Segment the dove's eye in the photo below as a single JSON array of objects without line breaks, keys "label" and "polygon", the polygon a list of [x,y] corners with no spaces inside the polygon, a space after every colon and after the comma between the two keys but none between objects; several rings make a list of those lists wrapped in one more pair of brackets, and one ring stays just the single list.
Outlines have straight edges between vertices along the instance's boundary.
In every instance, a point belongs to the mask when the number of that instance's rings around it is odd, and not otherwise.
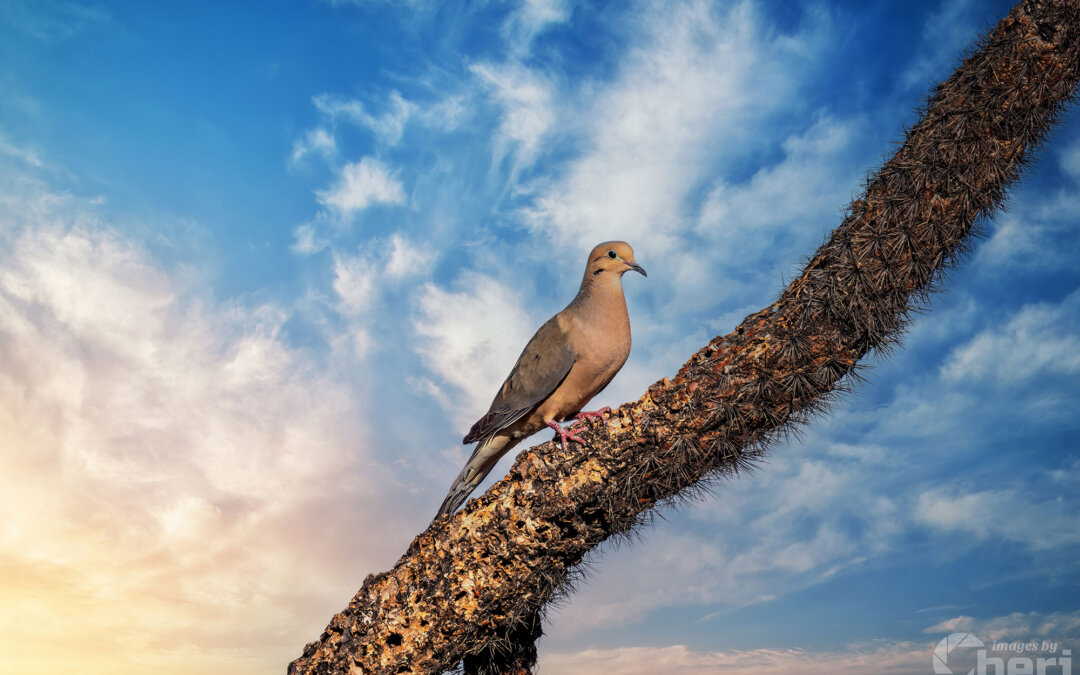
[{"label": "dove's eye", "polygon": [[607,252],[607,256],[611,259],[615,259],[617,256],[616,252],[614,250],[610,250]]}]

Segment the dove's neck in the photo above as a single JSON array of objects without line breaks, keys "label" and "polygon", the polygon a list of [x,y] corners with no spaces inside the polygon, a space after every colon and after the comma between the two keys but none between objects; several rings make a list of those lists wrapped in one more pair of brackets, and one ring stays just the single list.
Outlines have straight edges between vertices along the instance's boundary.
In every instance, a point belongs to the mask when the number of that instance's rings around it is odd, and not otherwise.
[{"label": "dove's neck", "polygon": [[577,295],[570,305],[587,308],[600,310],[602,314],[606,311],[626,315],[626,308],[621,279],[621,275],[608,271],[604,271],[597,275],[587,271]]}]

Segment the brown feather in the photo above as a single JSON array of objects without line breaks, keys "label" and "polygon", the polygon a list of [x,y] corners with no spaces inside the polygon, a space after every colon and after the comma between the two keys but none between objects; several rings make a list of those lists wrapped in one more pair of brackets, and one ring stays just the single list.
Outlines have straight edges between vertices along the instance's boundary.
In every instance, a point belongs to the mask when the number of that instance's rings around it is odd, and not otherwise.
[{"label": "brown feather", "polygon": [[472,443],[510,425],[531,411],[560,385],[570,371],[577,356],[570,347],[568,337],[553,316],[533,336],[522,352],[508,377],[504,380],[487,413],[474,424],[463,440],[464,444]]}]

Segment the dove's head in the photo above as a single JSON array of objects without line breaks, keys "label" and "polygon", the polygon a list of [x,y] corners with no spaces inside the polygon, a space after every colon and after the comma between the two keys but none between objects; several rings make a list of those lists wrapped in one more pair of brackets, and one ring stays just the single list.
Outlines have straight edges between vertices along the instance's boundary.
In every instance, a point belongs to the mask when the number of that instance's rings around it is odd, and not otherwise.
[{"label": "dove's head", "polygon": [[632,270],[647,276],[645,270],[634,259],[634,252],[630,245],[621,241],[609,241],[597,245],[590,254],[587,265],[586,276],[613,273],[621,277],[626,272]]}]

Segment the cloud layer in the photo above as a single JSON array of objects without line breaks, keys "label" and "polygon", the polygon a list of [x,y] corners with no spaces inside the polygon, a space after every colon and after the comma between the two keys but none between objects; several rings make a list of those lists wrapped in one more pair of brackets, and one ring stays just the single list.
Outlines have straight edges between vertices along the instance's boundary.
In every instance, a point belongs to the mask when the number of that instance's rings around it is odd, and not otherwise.
[{"label": "cloud layer", "polygon": [[[6,590],[0,617],[0,663],[9,672],[39,672],[40,652],[47,650],[52,667],[91,673],[149,669],[165,672],[264,672],[267,659],[283,663],[304,635],[314,633],[355,581],[354,566],[386,564],[388,552],[379,545],[340,545],[339,532],[359,529],[374,537],[395,518],[377,506],[381,471],[358,443],[357,394],[280,338],[285,313],[276,306],[215,305],[194,290],[187,270],[162,271],[144,249],[105,225],[68,225],[81,206],[62,196],[39,194],[34,202],[52,204],[29,223],[4,225],[0,281],[0,445],[4,449],[0,474],[0,583]],[[274,647],[265,644],[269,633],[294,637]]]}]

